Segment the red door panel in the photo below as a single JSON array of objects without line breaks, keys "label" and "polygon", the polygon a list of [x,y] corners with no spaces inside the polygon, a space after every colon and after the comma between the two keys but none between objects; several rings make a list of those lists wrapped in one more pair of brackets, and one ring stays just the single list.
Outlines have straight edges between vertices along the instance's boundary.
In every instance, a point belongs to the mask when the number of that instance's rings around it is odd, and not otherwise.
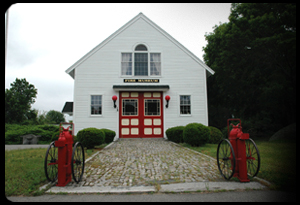
[{"label": "red door panel", "polygon": [[119,134],[120,138],[163,138],[163,109],[162,92],[120,92],[119,109]]}]

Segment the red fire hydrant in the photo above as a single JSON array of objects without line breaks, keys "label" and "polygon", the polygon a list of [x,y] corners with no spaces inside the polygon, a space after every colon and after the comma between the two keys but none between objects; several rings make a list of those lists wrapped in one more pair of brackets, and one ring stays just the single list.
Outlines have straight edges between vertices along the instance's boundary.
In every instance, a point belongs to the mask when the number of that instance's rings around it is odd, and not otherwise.
[{"label": "red fire hydrant", "polygon": [[[235,171],[233,177],[237,177],[241,182],[249,182],[250,180],[248,179],[247,172],[247,161],[245,140],[249,139],[249,133],[243,133],[242,131],[241,122],[239,118],[240,123],[236,125],[232,125],[233,129],[230,131],[228,140],[229,139],[232,146],[235,154],[236,154],[236,162]],[[235,119],[228,119],[227,121],[228,131],[229,133],[229,121],[232,120],[237,120]]]},{"label": "red fire hydrant", "polygon": [[[258,174],[260,167],[260,156],[259,151],[254,141],[249,137],[249,133],[242,133],[241,120],[239,119],[227,119],[228,135],[228,139],[224,138],[219,142],[217,150],[217,162],[218,168],[221,174],[226,180],[230,180],[231,177],[236,177],[242,182],[250,182],[248,176],[254,177]],[[231,124],[233,128],[230,132],[229,129],[229,121],[238,121],[240,122],[236,125]]]},{"label": "red fire hydrant", "polygon": [[[85,154],[83,144],[80,142],[78,140],[72,148],[74,139],[73,141],[74,123],[61,123],[59,129],[60,133],[59,136],[59,140],[51,142],[46,152],[44,164],[44,168],[46,177],[49,181],[54,182],[58,180],[57,186],[64,186],[71,182],[73,175],[74,182],[79,183],[83,176],[84,172],[85,158]],[[65,128],[61,125],[67,125],[72,125],[72,129],[70,130],[70,126],[67,128]]]},{"label": "red fire hydrant", "polygon": [[[73,140],[72,131],[69,131],[70,126],[67,128],[61,127],[60,126],[60,131],[62,129],[64,130],[60,133],[59,138],[56,142],[55,140],[55,146],[58,147],[58,182],[55,186],[64,186],[71,182],[72,178],[72,172],[71,168],[72,150]],[[74,130],[74,126],[72,126],[73,128]]]}]

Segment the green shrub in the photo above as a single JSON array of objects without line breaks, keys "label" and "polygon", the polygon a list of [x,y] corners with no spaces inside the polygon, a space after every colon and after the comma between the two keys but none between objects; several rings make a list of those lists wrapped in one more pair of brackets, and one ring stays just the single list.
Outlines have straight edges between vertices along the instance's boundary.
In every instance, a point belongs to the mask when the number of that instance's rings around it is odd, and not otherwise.
[{"label": "green shrub", "polygon": [[87,128],[80,130],[77,134],[77,140],[81,142],[83,145],[83,146],[88,148],[89,149],[94,148],[94,146],[103,144],[105,141],[105,134],[102,130],[95,128]]},{"label": "green shrub", "polygon": [[5,133],[5,144],[22,144],[23,142],[23,138],[19,137],[23,135],[29,134],[30,133],[26,133],[26,131],[19,129],[17,130],[9,130],[6,132]]},{"label": "green shrub", "polygon": [[[224,138],[228,138],[229,137],[228,134],[228,129],[229,128],[225,127],[220,130],[222,133]],[[232,128],[232,126],[230,126],[230,131]]]},{"label": "green shrub", "polygon": [[53,125],[38,125],[35,127],[37,127],[46,131],[54,132],[59,131],[59,126]]},{"label": "green shrub", "polygon": [[107,143],[107,144],[113,141],[115,136],[116,136],[116,135],[115,131],[113,131],[108,129],[102,128],[104,129],[100,129],[105,133],[105,143]]},{"label": "green shrub", "polygon": [[7,125],[9,124],[5,125],[5,144],[22,144],[23,142],[23,138],[21,138],[21,136],[29,134],[37,135],[41,135],[40,139],[39,137],[39,142],[41,141],[44,143],[50,143],[53,135],[55,131],[58,131],[58,126],[48,125],[39,126],[31,125],[27,125],[29,126],[23,125]]},{"label": "green shrub", "polygon": [[10,131],[8,130],[13,130],[22,129],[23,126],[18,124],[10,124],[6,123],[5,126],[5,132]]},{"label": "green shrub", "polygon": [[183,139],[184,141],[192,146],[199,146],[203,145],[208,142],[209,142],[210,136],[210,132],[208,127],[199,123],[191,123],[185,126],[183,133]]},{"label": "green shrub", "polygon": [[56,132],[54,132],[51,139],[51,143],[53,141],[57,141],[59,137],[60,132],[58,131]]},{"label": "green shrub", "polygon": [[168,140],[172,141],[176,143],[181,143],[185,142],[183,140],[183,131],[185,127],[186,126],[175,126],[177,127],[173,127],[166,130],[166,135],[168,139]]},{"label": "green shrub", "polygon": [[79,141],[76,135],[73,135],[73,146]]},{"label": "green shrub", "polygon": [[209,143],[216,144],[218,144],[219,143],[222,138],[223,140],[223,135],[221,131],[218,128],[210,126],[208,127],[210,131],[210,139]]}]

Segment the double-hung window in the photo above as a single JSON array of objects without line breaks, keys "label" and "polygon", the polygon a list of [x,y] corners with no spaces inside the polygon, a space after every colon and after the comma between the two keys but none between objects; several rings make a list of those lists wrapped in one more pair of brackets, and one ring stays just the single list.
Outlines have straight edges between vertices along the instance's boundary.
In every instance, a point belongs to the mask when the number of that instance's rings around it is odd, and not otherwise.
[{"label": "double-hung window", "polygon": [[183,115],[190,115],[191,113],[191,96],[189,95],[180,95],[180,114]]},{"label": "double-hung window", "polygon": [[121,61],[122,67],[122,75],[132,75],[132,53],[122,53],[122,63]]},{"label": "double-hung window", "polygon": [[134,56],[134,75],[137,76],[148,76],[148,53],[135,53]]},{"label": "double-hung window", "polygon": [[124,76],[160,76],[161,74],[161,54],[159,53],[150,53],[145,45],[140,44],[135,47],[135,49],[131,54],[130,52],[122,53],[121,62],[121,75]]},{"label": "double-hung window", "polygon": [[91,95],[91,115],[102,115],[102,95]]},{"label": "double-hung window", "polygon": [[153,76],[160,76],[161,74],[161,58],[160,53],[150,53],[150,75]]}]

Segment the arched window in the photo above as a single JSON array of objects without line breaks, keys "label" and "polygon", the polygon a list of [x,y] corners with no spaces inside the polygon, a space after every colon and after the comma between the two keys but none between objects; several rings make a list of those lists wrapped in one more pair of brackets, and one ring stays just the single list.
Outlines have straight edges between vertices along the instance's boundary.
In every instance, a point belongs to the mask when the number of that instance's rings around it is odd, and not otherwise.
[{"label": "arched window", "polygon": [[135,51],[147,51],[147,47],[145,45],[141,44],[140,44],[136,46]]},{"label": "arched window", "polygon": [[161,55],[159,52],[151,53],[149,52],[147,47],[143,44],[137,44],[139,45],[135,46],[134,51],[130,52],[126,52],[122,53],[121,60],[121,75],[124,76],[161,76]]},{"label": "arched window", "polygon": [[135,53],[134,54],[134,75],[137,76],[148,76],[148,56],[147,47],[145,45],[141,44],[140,44],[135,47],[135,51],[139,51]]}]

